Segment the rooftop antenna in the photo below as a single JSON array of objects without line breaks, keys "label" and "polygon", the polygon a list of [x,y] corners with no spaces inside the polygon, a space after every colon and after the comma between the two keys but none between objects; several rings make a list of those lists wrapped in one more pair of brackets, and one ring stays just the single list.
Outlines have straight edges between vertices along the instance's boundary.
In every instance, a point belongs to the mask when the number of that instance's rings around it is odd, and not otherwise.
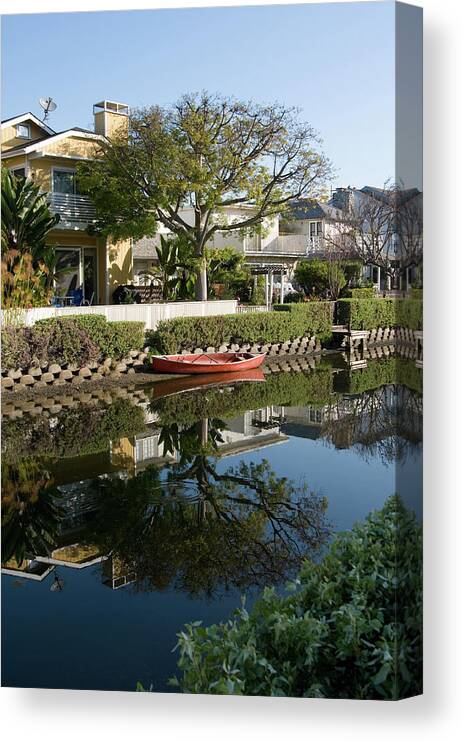
[{"label": "rooftop antenna", "polygon": [[44,122],[47,120],[50,113],[56,110],[57,105],[51,97],[44,98],[42,97],[38,99],[40,105],[44,111],[44,115],[42,121]]}]

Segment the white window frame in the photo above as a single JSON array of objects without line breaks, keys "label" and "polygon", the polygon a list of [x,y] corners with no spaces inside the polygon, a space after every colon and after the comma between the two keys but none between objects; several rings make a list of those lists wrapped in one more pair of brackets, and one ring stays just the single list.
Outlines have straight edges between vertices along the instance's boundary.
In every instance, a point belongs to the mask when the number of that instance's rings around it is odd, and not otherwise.
[{"label": "white window frame", "polygon": [[[96,290],[93,298],[96,305],[99,289],[99,270],[98,249],[96,246],[88,245],[55,245],[54,247],[56,252],[61,252],[73,250],[79,252],[79,263],[78,276],[79,286],[83,286],[84,278],[84,264],[85,250],[95,250],[95,259],[96,274],[95,276]],[[84,297],[85,299],[89,299],[91,297]],[[53,283],[56,287],[56,282]]]},{"label": "white window frame", "polygon": [[[31,131],[30,124],[26,123],[19,123],[15,125],[16,131],[16,138],[24,139],[29,140],[31,139]],[[20,129],[25,129],[27,132],[27,134],[22,134],[20,133]]]},{"label": "white window frame", "polygon": [[[58,191],[55,191],[54,186],[54,181],[55,171],[60,172],[68,172],[73,173],[75,177],[77,173],[75,168],[70,168],[57,166],[51,168],[51,189],[52,193],[62,193]],[[61,194],[64,195],[78,195],[75,190],[73,194]],[[74,178],[74,189],[76,188],[76,181]]]}]

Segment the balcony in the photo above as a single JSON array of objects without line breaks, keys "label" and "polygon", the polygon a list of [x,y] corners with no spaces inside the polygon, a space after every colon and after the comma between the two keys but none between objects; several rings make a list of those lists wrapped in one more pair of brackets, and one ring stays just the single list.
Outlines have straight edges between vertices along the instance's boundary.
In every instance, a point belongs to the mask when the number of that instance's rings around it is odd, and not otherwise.
[{"label": "balcony", "polygon": [[295,257],[301,257],[313,255],[324,252],[324,239],[320,236],[314,237],[298,234],[288,234],[279,236],[266,245],[253,245],[247,246],[245,250],[246,254],[257,255]]},{"label": "balcony", "polygon": [[50,210],[60,215],[60,221],[64,223],[63,226],[67,223],[72,227],[76,228],[80,225],[87,225],[95,220],[95,207],[91,200],[88,196],[74,194],[52,193],[49,194],[50,200]]}]

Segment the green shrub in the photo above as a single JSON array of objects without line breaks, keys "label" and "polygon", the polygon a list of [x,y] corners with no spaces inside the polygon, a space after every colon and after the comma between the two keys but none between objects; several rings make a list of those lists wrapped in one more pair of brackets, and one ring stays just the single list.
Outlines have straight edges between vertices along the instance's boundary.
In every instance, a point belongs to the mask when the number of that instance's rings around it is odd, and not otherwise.
[{"label": "green shrub", "polygon": [[347,289],[347,294],[348,298],[359,299],[367,299],[375,297],[375,291],[373,286],[368,287],[358,288],[353,288]]},{"label": "green shrub", "polygon": [[160,322],[156,331],[147,333],[147,344],[153,347],[157,352],[169,354],[178,352],[186,348],[211,347],[218,348],[221,344],[233,342],[242,343],[272,343],[283,342],[307,335],[315,335],[321,338],[329,337],[331,332],[333,308],[331,302],[310,302],[300,305],[292,305],[292,311],[280,312],[262,312],[254,314],[239,314],[208,317],[184,317]]},{"label": "green shrub", "polygon": [[327,297],[337,297],[340,291],[345,285],[347,281],[346,277],[341,265],[332,261],[320,260],[305,260],[298,263],[295,270],[295,278],[298,284],[302,287],[308,296]]},{"label": "green shrub", "polygon": [[100,351],[99,355],[101,359],[109,357],[119,360],[125,356],[131,350],[142,349],[144,341],[144,325],[140,322],[121,321],[115,322],[107,322],[104,315],[87,315],[72,315],[38,321],[35,326],[47,328],[54,323],[62,324],[71,321],[87,334],[91,341],[96,344]]},{"label": "green shrub", "polygon": [[416,330],[422,328],[422,302],[411,299],[382,299],[378,298],[366,299],[339,299],[337,306],[338,321],[342,324],[346,324],[353,330],[368,330],[383,327],[404,327]]},{"label": "green shrub", "polygon": [[132,350],[142,349],[144,342],[144,325],[140,322],[107,322],[103,315],[70,315],[40,320],[31,328],[17,328],[7,327],[2,329],[2,369],[24,368],[33,363],[46,364],[54,363],[61,364],[76,364],[80,366],[93,362],[98,362],[109,356],[117,361],[123,358]]},{"label": "green shrub", "polygon": [[287,304],[295,303],[299,303],[304,301],[305,296],[303,292],[296,291],[292,291],[288,293],[287,293],[284,298],[284,303]]},{"label": "green shrub", "polygon": [[411,299],[422,301],[423,297],[423,288],[415,287],[411,288],[410,293]]},{"label": "green shrub", "polygon": [[291,593],[281,596],[272,589],[266,589],[249,614],[243,605],[229,622],[204,627],[198,622],[188,625],[178,636],[180,679],[174,681],[184,692],[195,693],[395,700],[421,693],[422,686],[422,548],[421,529],[413,514],[406,510],[399,497],[392,496],[380,511],[371,513],[363,523],[355,525],[351,531],[336,536],[321,563],[306,563]]},{"label": "green shrub", "polygon": [[53,319],[40,321],[32,328],[31,345],[32,356],[39,364],[56,363],[61,365],[66,364],[76,364],[82,366],[88,363],[98,361],[100,354],[99,347],[90,337],[87,332],[83,329],[71,318],[51,318]]},{"label": "green shrub", "polygon": [[7,326],[2,328],[1,333],[1,365],[2,369],[7,370],[19,369],[28,367],[32,363],[31,342],[32,328],[26,327]]}]

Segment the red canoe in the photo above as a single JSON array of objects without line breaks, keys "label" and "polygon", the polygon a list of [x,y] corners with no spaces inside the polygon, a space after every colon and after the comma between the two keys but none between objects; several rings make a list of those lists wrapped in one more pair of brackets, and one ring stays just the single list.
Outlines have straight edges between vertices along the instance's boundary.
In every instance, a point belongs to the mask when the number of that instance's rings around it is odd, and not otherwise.
[{"label": "red canoe", "polygon": [[265,354],[253,354],[245,352],[241,353],[209,353],[182,355],[152,356],[152,366],[154,370],[160,373],[190,374],[219,373],[225,373],[241,371],[253,369],[258,367],[264,362]]}]

